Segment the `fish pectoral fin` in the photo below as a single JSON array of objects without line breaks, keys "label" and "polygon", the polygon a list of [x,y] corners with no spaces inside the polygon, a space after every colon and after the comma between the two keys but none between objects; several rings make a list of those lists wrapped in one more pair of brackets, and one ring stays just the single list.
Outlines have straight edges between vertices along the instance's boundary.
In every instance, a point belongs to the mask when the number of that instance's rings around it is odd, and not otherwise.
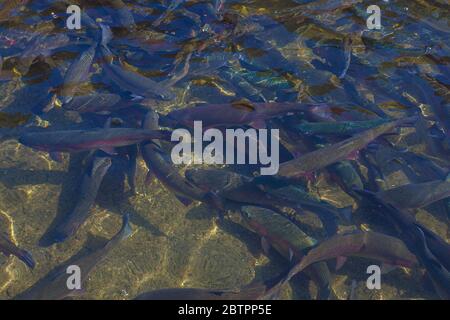
[{"label": "fish pectoral fin", "polygon": [[347,257],[343,256],[338,256],[336,259],[336,271],[341,269],[346,262],[347,261]]},{"label": "fish pectoral fin", "polygon": [[261,237],[261,246],[263,250],[264,254],[268,255],[270,250],[271,246],[267,239],[265,237]]}]

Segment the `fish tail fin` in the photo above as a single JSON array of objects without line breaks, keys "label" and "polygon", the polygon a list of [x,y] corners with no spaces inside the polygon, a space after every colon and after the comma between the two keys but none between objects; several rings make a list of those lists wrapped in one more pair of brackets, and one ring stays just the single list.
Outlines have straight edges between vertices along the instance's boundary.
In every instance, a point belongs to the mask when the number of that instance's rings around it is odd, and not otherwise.
[{"label": "fish tail fin", "polygon": [[132,230],[131,226],[129,222],[129,214],[127,213],[128,214],[124,214],[122,218],[122,227],[119,233],[120,237],[121,240],[125,239],[131,236],[132,232]]}]

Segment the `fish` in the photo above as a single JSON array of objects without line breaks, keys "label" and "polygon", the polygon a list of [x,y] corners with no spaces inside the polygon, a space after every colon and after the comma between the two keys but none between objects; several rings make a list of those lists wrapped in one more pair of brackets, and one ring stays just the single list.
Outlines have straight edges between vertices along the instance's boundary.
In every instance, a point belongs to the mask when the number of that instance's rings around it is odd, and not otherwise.
[{"label": "fish", "polygon": [[9,21],[12,17],[13,12],[22,6],[24,6],[30,1],[28,0],[12,0],[3,3],[0,9],[0,22]]},{"label": "fish", "polygon": [[413,184],[408,184],[379,192],[377,196],[385,202],[392,204],[396,207],[402,209],[416,209],[428,206],[429,205],[440,200],[450,197],[450,181],[434,180],[435,181]]},{"label": "fish", "polygon": [[373,119],[375,120],[359,121],[353,121],[331,122],[304,122],[295,126],[294,128],[303,134],[310,135],[324,135],[328,134],[333,135],[353,135],[389,122],[391,120],[385,119]]},{"label": "fish", "polygon": [[98,129],[78,130],[64,130],[58,131],[52,130],[48,130],[37,132],[29,132],[22,134],[19,138],[19,142],[24,145],[37,150],[53,153],[66,152],[78,152],[96,149],[100,149],[109,154],[115,154],[113,148],[126,146],[136,144],[146,140],[159,139],[170,141],[171,133],[167,131],[159,130],[154,131],[150,130],[127,128],[107,128],[103,129],[97,128]]},{"label": "fish", "polygon": [[287,201],[297,203],[300,207],[309,211],[317,215],[321,221],[326,231],[328,236],[334,236],[337,232],[337,223],[340,221],[350,221],[352,214],[352,207],[337,208],[324,200],[321,200],[311,195],[299,187],[290,185],[288,186],[275,189],[266,188],[267,193],[275,197],[281,201]]},{"label": "fish", "polygon": [[[245,206],[241,208],[241,214],[243,218],[243,225],[259,235],[260,236],[263,249],[267,253],[269,245],[271,246],[285,258],[288,260],[296,263],[304,258],[306,251],[316,245],[317,241],[306,234],[292,222],[279,214],[268,209],[252,206]],[[312,265],[310,269],[304,271],[316,284],[319,290],[318,299],[328,299],[330,292],[330,273],[326,264],[322,262]]]},{"label": "fish", "polygon": [[62,33],[56,33],[58,34],[40,35],[36,36],[26,48],[17,56],[18,60],[18,63],[14,70],[21,75],[26,75],[34,61],[39,57],[43,57],[45,58],[49,57],[54,50],[65,46],[69,44],[70,38],[66,34]]},{"label": "fish", "polygon": [[111,166],[112,162],[110,157],[97,153],[94,156],[88,169],[83,177],[79,192],[78,200],[75,207],[64,222],[60,224],[56,227],[53,239],[58,243],[65,241],[70,237],[74,236],[79,228],[80,228],[89,216],[91,208],[95,201],[100,186],[106,173]]},{"label": "fish", "polygon": [[450,273],[447,271],[450,270],[450,245],[436,234],[421,224],[417,222],[413,216],[403,210],[397,208],[379,198],[377,194],[364,190],[354,190],[372,204],[376,206],[376,212],[383,218],[395,227],[399,238],[403,241],[410,251],[415,254],[421,264],[429,271],[429,275],[436,278],[432,279],[437,291],[443,299],[447,299],[450,295],[450,286],[441,289],[440,283],[444,280],[447,284],[450,278],[446,278]]},{"label": "fish", "polygon": [[279,212],[279,208],[291,208],[300,214],[305,209],[312,212],[317,215],[322,222],[328,235],[334,235],[337,231],[337,222],[343,219],[350,220],[352,209],[351,207],[341,208],[337,208],[324,201],[321,201],[297,187],[291,186],[276,189],[266,188],[262,189],[257,185],[253,183],[251,178],[231,171],[215,169],[201,169],[197,168],[186,170],[185,175],[187,179],[195,185],[205,190],[213,191],[223,198],[228,200],[237,205],[255,205]]},{"label": "fish", "polygon": [[34,269],[34,268],[36,264],[33,258],[31,253],[16,246],[5,234],[1,233],[0,234],[0,252],[4,254],[6,256],[14,255],[27,265],[30,269]]},{"label": "fish", "polygon": [[63,85],[59,92],[59,96],[61,96],[63,104],[69,103],[73,98],[77,90],[79,85],[87,80],[88,75],[95,56],[96,50],[97,45],[95,44],[88,49],[82,53],[78,60],[77,60],[70,66],[65,75]]},{"label": "fish", "polygon": [[261,91],[256,88],[240,75],[238,72],[234,71],[230,68],[219,71],[219,76],[230,84],[247,97],[253,101],[261,102],[265,102],[266,100],[262,94]]},{"label": "fish", "polygon": [[116,110],[118,108],[123,108],[127,106],[127,103],[120,104],[120,106],[117,104],[122,100],[119,95],[111,93],[93,93],[93,94],[78,96],[74,96],[69,103],[67,103],[62,106],[65,110],[74,111],[81,113],[91,112],[94,113],[109,113]]},{"label": "fish", "polygon": [[[100,264],[121,241],[127,238],[131,235],[132,231],[129,221],[129,214],[124,214],[122,220],[122,226],[119,232],[110,239],[106,244],[99,248],[70,262],[65,263],[56,268],[28,289],[16,296],[14,300],[59,300],[78,295],[83,293],[83,285],[89,277],[90,273]],[[67,286],[67,282],[69,275],[67,272],[68,266],[78,266],[81,271],[81,280],[82,288],[70,290]]]},{"label": "fish", "polygon": [[317,170],[321,169],[340,161],[345,160],[353,156],[361,149],[374,140],[382,135],[390,132],[401,124],[415,122],[416,116],[388,122],[367,130],[335,144],[328,146],[322,148],[306,154],[297,158],[281,164],[277,176],[285,178],[292,178],[306,176]]},{"label": "fish", "polygon": [[185,0],[172,0],[168,2],[169,4],[167,8],[162,15],[155,20],[152,24],[153,27],[157,27],[173,13],[179,6],[185,2]]},{"label": "fish", "polygon": [[393,266],[398,266],[410,268],[414,267],[418,265],[418,261],[415,255],[411,253],[401,239],[383,234],[371,231],[348,234],[339,234],[323,241],[309,251],[296,267],[293,268],[292,274],[304,270],[315,263],[337,258],[337,268],[340,268],[348,257],[359,257],[381,261],[385,266],[381,268],[385,270]]},{"label": "fish", "polygon": [[[208,203],[215,207],[221,207],[220,203],[220,199],[211,192],[205,191],[197,187],[181,175],[176,167],[168,160],[158,140],[153,140],[153,142],[143,142],[140,146],[141,152],[145,162],[149,170],[149,177],[153,174],[159,179],[166,188],[175,193],[175,195],[180,202],[187,206],[191,204],[194,201],[199,201]],[[159,127],[159,117],[157,113],[153,111],[149,111],[146,116],[143,123],[143,128],[147,130],[157,130]]]},{"label": "fish", "polygon": [[[124,69],[124,68],[113,63],[104,63],[103,68],[107,77],[118,86],[122,89],[130,92],[136,95],[151,98],[161,99],[166,101],[171,100],[176,96],[166,87],[138,73]],[[107,55],[104,51],[103,56]]]},{"label": "fish", "polygon": [[450,300],[450,271],[445,267],[442,264],[431,251],[428,246],[426,237],[424,232],[421,227],[417,226],[417,229],[421,238],[416,247],[419,250],[417,255],[422,263],[425,267],[437,293],[442,299],[446,300]]},{"label": "fish", "polygon": [[302,112],[309,113],[313,113],[323,108],[328,108],[328,105],[318,104],[288,103],[255,103],[242,101],[238,101],[230,104],[207,104],[173,110],[168,114],[160,119],[162,124],[172,127],[178,125],[190,128],[194,128],[194,121],[202,121],[203,127],[212,127],[232,125],[249,125],[258,128],[264,128],[266,120],[291,113],[297,113]]},{"label": "fish", "polygon": [[114,18],[115,22],[117,22],[118,26],[125,28],[129,30],[132,30],[136,28],[136,24],[133,16],[131,12],[128,8],[126,4],[121,0],[100,0],[101,4],[106,7],[111,14]]},{"label": "fish", "polygon": [[156,290],[140,294],[134,300],[267,300],[276,299],[286,282],[284,273],[274,278],[263,281],[254,280],[252,283],[237,289],[216,289],[194,288],[168,288]]},{"label": "fish", "polygon": [[344,59],[345,63],[343,69],[338,77],[341,79],[345,78],[351,63],[352,51],[352,37],[350,36],[346,36],[344,37],[343,46],[343,51]]}]

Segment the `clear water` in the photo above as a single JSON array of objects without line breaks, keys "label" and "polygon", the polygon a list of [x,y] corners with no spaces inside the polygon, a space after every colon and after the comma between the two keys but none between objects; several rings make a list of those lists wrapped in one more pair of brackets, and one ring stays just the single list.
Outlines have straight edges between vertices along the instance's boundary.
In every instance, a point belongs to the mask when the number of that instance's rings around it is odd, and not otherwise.
[{"label": "clear water", "polygon": [[[237,288],[255,279],[268,279],[287,268],[287,261],[272,251],[268,257],[262,253],[258,236],[230,222],[221,225],[208,207],[197,204],[185,207],[155,178],[148,186],[144,182],[147,172],[145,164],[139,157],[135,195],[131,194],[120,167],[108,173],[89,218],[74,237],[60,244],[44,245],[47,233],[74,207],[85,154],[65,154],[61,163],[51,160],[48,154],[25,147],[17,142],[14,134],[25,125],[60,128],[99,127],[106,116],[81,115],[59,108],[43,113],[53,90],[62,84],[58,73],[63,75],[69,66],[87,46],[73,43],[93,40],[84,30],[68,32],[61,23],[66,18],[58,6],[49,6],[50,1],[25,1],[8,15],[6,6],[0,12],[0,53],[3,58],[0,93],[0,227],[17,245],[30,251],[37,263],[35,270],[30,270],[17,258],[0,256],[0,299],[10,299],[31,286],[51,270],[101,238],[110,238],[120,229],[121,214],[130,213],[133,235],[117,246],[106,259],[93,270],[85,284],[85,293],[75,299],[130,299],[143,292],[170,287]],[[267,44],[300,69],[291,78],[296,85],[293,91],[266,89],[262,93],[268,100],[284,102],[298,99],[353,106],[355,120],[366,119],[370,102],[396,118],[419,110],[424,115],[435,115],[435,107],[449,108],[449,82],[450,36],[449,7],[445,0],[377,1],[382,11],[382,30],[369,32],[366,27],[368,1],[310,1],[307,10],[299,10],[296,2],[284,0],[258,1],[225,1],[225,11],[238,18],[246,33],[255,36],[262,44]],[[423,268],[397,269],[384,275],[382,290],[367,290],[365,269],[374,261],[352,257],[342,269],[334,271],[332,285],[336,298],[347,299],[353,279],[357,281],[355,296],[360,299],[435,299],[437,294],[423,281]],[[163,11],[164,6],[155,1],[125,1],[137,24],[136,34],[165,31],[188,51],[192,30],[199,34],[202,26],[186,22],[184,10],[200,14],[208,1],[190,1],[182,5],[162,25],[152,29],[151,24]],[[170,101],[151,100],[146,103],[162,114],[200,102],[226,103],[249,97],[235,91],[217,76],[203,75],[179,81],[173,89],[177,97]],[[147,76],[159,82],[169,76],[175,57],[182,49],[150,55],[131,44],[128,30],[115,30],[116,39],[124,39],[113,48],[122,59]],[[436,149],[420,133],[414,134],[414,129],[406,128],[391,141],[418,154],[423,154],[444,168],[449,168],[449,154]],[[28,63],[22,58],[38,35],[66,33],[70,36],[71,43],[42,54],[40,59],[36,58],[28,73],[23,75],[18,67]],[[449,212],[442,201],[414,212],[417,220],[449,242]],[[339,207],[359,205],[321,170],[315,182],[310,183],[309,190]],[[192,69],[215,52],[247,52],[252,58],[265,53],[268,47],[247,49],[245,40],[220,39],[193,57]],[[383,189],[409,183],[404,166],[396,162],[384,162],[379,168],[384,174]],[[315,296],[316,288],[306,279],[296,278],[283,290],[282,299],[309,299]],[[346,77],[355,85],[366,104],[361,104],[338,77],[345,66],[341,46],[346,36],[352,37],[352,58]],[[363,227],[383,232],[389,226],[356,210],[352,222],[340,225],[341,231]],[[105,89],[105,80],[101,72],[101,61],[96,60],[91,69],[91,81],[79,88],[79,93]],[[308,214],[299,218],[306,232],[320,240],[325,238],[323,230],[315,215]],[[89,6],[80,0],[78,4],[94,18],[102,18],[107,24],[116,21],[94,0]],[[267,69],[283,71],[291,66],[270,59],[265,61]]]}]

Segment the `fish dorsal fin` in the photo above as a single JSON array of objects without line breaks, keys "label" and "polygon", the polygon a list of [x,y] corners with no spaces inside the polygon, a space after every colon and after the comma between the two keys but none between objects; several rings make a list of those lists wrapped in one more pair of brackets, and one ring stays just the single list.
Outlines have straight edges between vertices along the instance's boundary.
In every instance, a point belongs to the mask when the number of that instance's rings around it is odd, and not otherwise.
[{"label": "fish dorsal fin", "polygon": [[240,99],[242,100],[238,100],[231,103],[231,106],[234,108],[240,109],[246,111],[251,112],[255,111],[256,108],[255,107],[251,102],[245,99]]}]

